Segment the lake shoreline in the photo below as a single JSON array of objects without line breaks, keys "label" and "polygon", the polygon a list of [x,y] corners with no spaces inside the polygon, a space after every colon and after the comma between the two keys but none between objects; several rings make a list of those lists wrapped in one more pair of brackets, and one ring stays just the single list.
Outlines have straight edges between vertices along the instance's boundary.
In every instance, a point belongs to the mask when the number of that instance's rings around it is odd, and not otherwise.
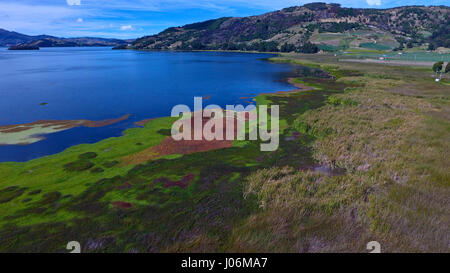
[{"label": "lake shoreline", "polygon": [[[89,138],[90,135],[88,129],[94,127],[98,128],[102,126],[83,126],[75,116],[75,119],[54,119],[52,115],[49,119],[37,119],[37,121],[27,121],[23,123],[6,123],[6,125],[0,125],[0,150],[0,154],[4,152],[2,159],[0,155],[0,162],[25,162],[32,159],[42,158],[41,157],[55,154],[63,151],[68,148],[84,143],[96,143],[101,140],[122,135],[125,130],[136,127],[145,122],[145,120],[158,118],[164,116],[157,113],[153,115],[146,115],[130,112],[132,115],[128,121],[120,120],[121,123],[116,122],[107,125],[118,124],[113,126],[108,126],[108,131],[105,131],[104,137],[100,137],[101,131],[96,130],[95,134],[97,134],[93,142]],[[270,89],[274,90],[269,92],[259,89],[245,89],[241,86],[246,86],[245,80],[251,79],[252,75],[248,75],[240,87],[227,89],[236,90],[234,97],[221,99],[219,93],[207,91],[200,95],[206,100],[211,100],[210,104],[216,104],[221,101],[219,104],[223,107],[227,104],[239,104],[248,103],[253,104],[253,101],[240,101],[239,97],[253,97],[254,93],[258,94],[263,93],[272,93],[279,92],[280,88],[267,86],[263,89]],[[252,56],[246,57],[242,60],[249,60],[251,65],[262,68],[262,71],[270,71],[272,80],[258,80],[258,84],[252,84],[256,86],[259,85],[264,86],[264,82],[271,81],[273,82],[273,86],[284,85],[292,86],[285,78],[279,77],[276,74],[278,69],[267,69],[268,67],[272,67],[272,64],[260,62],[262,60],[267,60],[274,55],[263,54],[264,58],[252,58],[253,54],[262,54],[258,52],[252,52]],[[213,53],[212,61],[219,60],[217,61],[233,62],[242,58],[244,52],[217,52],[225,55],[216,57]],[[53,142],[58,139],[62,139],[61,140],[59,146],[64,145],[65,149],[57,148],[46,151],[42,149],[40,155],[32,156],[32,151],[41,146],[49,147],[49,141]],[[41,108],[35,108],[44,113],[55,107],[59,107],[52,97],[43,97],[38,100],[48,102],[44,107],[40,103]],[[29,155],[21,160],[16,159],[21,156],[18,154],[14,155],[14,160],[8,160],[8,152],[17,150],[17,153],[22,153],[22,151],[26,151],[26,146],[30,146],[28,150]],[[199,60],[200,64],[205,60],[205,61],[210,59],[209,55],[190,55],[198,52],[190,52],[186,56],[190,59]],[[83,139],[73,141],[76,135],[70,136],[70,131],[80,135],[81,130],[74,128],[79,126],[86,127],[85,134],[83,134]],[[63,52],[67,51],[60,48],[51,48],[45,50],[44,53],[49,54],[46,52]],[[102,47],[101,52],[112,52],[108,47],[106,50]],[[186,103],[190,104],[190,101],[183,100],[176,103]],[[25,128],[30,129],[29,132],[14,132],[17,131],[25,131]],[[74,50],[78,52],[78,48],[70,48],[70,51]],[[11,133],[9,136],[4,134],[1,131]],[[291,70],[286,67],[282,69],[288,71]],[[19,135],[12,135],[12,133],[21,134],[19,139]],[[144,58],[152,57],[154,55],[148,55]],[[114,134],[107,133],[112,130]],[[94,49],[91,47],[87,48],[87,50]],[[236,53],[231,55],[228,56],[228,53]],[[171,58],[179,58],[177,55]],[[141,54],[138,58],[143,58]],[[121,55],[130,55],[128,54],[118,54]],[[139,52],[139,50],[131,50],[134,51]],[[37,56],[42,54],[33,54]],[[163,55],[161,56],[164,58],[167,56]],[[18,129],[19,127],[24,129],[22,130]],[[64,126],[66,125],[73,124],[70,126]],[[29,145],[33,144],[33,148]],[[18,139],[14,140],[15,136]],[[91,51],[94,53],[98,51]],[[3,147],[10,147],[6,149]],[[25,54],[31,54],[30,52]]]},{"label": "lake shoreline", "polygon": [[45,135],[67,130],[77,127],[85,127],[94,128],[103,127],[115,124],[128,119],[131,114],[127,114],[123,116],[115,119],[109,119],[97,121],[87,120],[39,120],[34,122],[22,124],[17,124],[0,126],[0,146],[7,145],[28,145],[45,139]]}]

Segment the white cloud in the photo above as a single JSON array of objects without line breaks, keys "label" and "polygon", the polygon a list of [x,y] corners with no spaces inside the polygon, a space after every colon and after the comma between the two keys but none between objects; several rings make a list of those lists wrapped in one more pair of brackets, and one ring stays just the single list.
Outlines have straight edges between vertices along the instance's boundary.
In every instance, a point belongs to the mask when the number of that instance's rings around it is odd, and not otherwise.
[{"label": "white cloud", "polygon": [[375,5],[380,6],[381,4],[381,0],[366,0],[367,4],[371,6]]},{"label": "white cloud", "polygon": [[77,23],[82,23],[83,21],[83,19],[82,18],[78,18],[77,21]]},{"label": "white cloud", "polygon": [[88,11],[78,9],[74,9],[67,6],[35,5],[31,5],[0,1],[0,24],[1,28],[22,32],[26,34],[40,34],[47,33],[63,25],[66,19],[72,22],[76,22],[76,18],[83,18],[88,15]]},{"label": "white cloud", "polygon": [[81,0],[66,0],[67,4],[71,6],[76,5],[81,5]]},{"label": "white cloud", "polygon": [[133,30],[133,27],[130,25],[125,25],[123,26],[122,27],[121,25],[120,30],[125,31],[129,30]]}]

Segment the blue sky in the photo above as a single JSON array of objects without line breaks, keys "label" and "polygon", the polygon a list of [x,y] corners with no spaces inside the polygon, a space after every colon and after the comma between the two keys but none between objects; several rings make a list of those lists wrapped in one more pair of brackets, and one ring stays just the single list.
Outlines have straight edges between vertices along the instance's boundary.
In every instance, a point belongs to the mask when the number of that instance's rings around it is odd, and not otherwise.
[{"label": "blue sky", "polygon": [[[199,21],[226,16],[243,16],[256,15],[283,8],[307,3],[313,1],[293,0],[0,0],[0,28],[32,35],[41,34],[46,34],[64,37],[94,36],[99,37],[134,38],[157,33],[171,26],[178,26]],[[421,0],[336,0],[331,2],[341,4],[346,7],[361,7],[384,8],[406,5],[421,5],[425,2]],[[448,4],[448,0],[427,0],[426,5],[441,5]]]}]

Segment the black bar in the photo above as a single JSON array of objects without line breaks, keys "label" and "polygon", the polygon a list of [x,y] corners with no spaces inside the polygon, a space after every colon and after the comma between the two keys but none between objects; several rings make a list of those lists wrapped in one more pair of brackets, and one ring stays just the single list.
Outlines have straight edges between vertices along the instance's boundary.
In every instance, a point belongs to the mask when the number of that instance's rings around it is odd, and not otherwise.
[{"label": "black bar", "polygon": [[24,266],[34,270],[36,266],[48,269],[57,269],[65,271],[66,268],[76,272],[83,272],[97,270],[103,272],[110,268],[117,272],[134,272],[138,267],[140,272],[259,272],[335,272],[339,270],[362,272],[370,271],[383,272],[394,266],[401,268],[403,273],[408,269],[420,268],[425,265],[431,270],[428,266],[437,266],[441,264],[444,269],[448,258],[448,254],[374,254],[367,253],[357,254],[263,254],[259,253],[251,254],[229,254],[223,253],[219,254],[0,254],[1,267],[7,268],[8,263],[17,270]]}]

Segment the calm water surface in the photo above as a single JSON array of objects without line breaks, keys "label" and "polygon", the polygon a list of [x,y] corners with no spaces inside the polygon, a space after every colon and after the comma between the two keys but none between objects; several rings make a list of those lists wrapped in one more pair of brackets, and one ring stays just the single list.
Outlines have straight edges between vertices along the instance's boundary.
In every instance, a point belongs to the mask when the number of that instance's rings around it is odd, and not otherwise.
[{"label": "calm water surface", "polygon": [[[80,119],[97,120],[116,118],[126,114],[132,114],[128,120],[109,126],[98,128],[86,128],[82,127],[47,135],[45,140],[29,145],[16,145],[0,146],[0,161],[24,161],[62,151],[68,147],[82,143],[93,143],[108,137],[120,136],[125,129],[133,127],[135,121],[154,117],[169,116],[173,106],[177,104],[186,104],[193,108],[193,96],[211,96],[204,103],[217,104],[223,107],[228,104],[248,104],[239,97],[252,96],[262,92],[273,92],[281,90],[289,90],[293,87],[280,81],[282,75],[291,69],[288,65],[268,63],[260,59],[271,57],[266,54],[225,53],[209,52],[153,52],[114,50],[110,48],[42,48],[38,51],[10,51],[0,47],[0,125],[27,123],[42,119],[63,120],[76,120]],[[44,106],[39,105],[43,102],[49,103]]]}]

